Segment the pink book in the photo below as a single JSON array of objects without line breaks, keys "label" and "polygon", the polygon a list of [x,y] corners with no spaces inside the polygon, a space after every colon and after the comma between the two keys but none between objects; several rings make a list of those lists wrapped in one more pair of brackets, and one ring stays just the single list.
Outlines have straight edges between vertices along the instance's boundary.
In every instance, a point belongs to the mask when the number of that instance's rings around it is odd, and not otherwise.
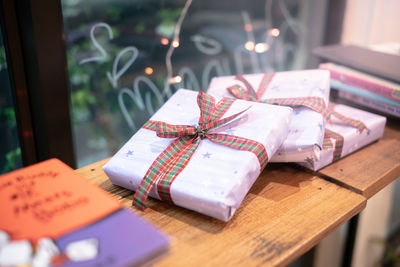
[{"label": "pink book", "polygon": [[337,80],[342,82],[374,93],[393,100],[400,102],[400,85],[387,80],[383,79],[346,67],[332,63],[324,63],[319,66],[320,70],[321,69],[329,70],[331,75],[331,79]]}]

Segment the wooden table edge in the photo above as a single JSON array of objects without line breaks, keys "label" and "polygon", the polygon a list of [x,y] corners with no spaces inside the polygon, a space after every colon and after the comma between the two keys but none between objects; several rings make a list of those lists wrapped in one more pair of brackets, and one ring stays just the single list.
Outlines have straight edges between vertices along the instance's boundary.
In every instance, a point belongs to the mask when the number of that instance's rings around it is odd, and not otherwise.
[{"label": "wooden table edge", "polygon": [[323,179],[336,184],[342,187],[359,194],[363,196],[368,200],[380,191],[386,186],[392,182],[396,180],[396,178],[400,177],[400,162],[398,165],[391,169],[386,172],[378,181],[371,185],[366,188],[358,188],[344,182],[339,179],[323,173],[319,171],[316,172],[316,176]]},{"label": "wooden table edge", "polygon": [[[359,204],[353,211],[340,220],[337,220],[331,228],[322,231],[314,237],[306,244],[298,250],[296,251],[286,259],[282,261],[282,263],[276,266],[285,266],[292,262],[298,258],[303,255],[309,250],[315,246],[330,234],[336,230],[342,225],[347,222],[354,216],[358,214],[363,210],[364,210],[367,204],[367,200],[368,199],[364,198],[364,201]],[[323,236],[322,239],[318,237]]]}]

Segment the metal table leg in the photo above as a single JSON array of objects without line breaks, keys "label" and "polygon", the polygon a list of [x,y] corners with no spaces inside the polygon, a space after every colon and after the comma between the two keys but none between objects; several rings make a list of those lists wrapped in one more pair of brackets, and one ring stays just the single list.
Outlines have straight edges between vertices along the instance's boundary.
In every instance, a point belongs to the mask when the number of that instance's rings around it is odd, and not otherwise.
[{"label": "metal table leg", "polygon": [[345,247],[343,255],[342,264],[343,267],[351,267],[353,254],[354,246],[357,232],[357,228],[359,219],[359,213],[352,218],[350,219],[348,227],[347,232]]}]

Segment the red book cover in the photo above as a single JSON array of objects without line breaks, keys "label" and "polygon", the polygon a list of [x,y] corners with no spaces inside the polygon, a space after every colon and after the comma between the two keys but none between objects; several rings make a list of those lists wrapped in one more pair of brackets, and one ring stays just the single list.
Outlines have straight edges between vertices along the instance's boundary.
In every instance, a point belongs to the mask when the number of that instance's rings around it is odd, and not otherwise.
[{"label": "red book cover", "polygon": [[121,207],[120,203],[103,190],[93,185],[87,180],[75,172],[67,165],[56,159],[52,159],[0,176],[0,229],[10,234],[12,240],[28,239],[34,243],[43,236],[55,238],[93,222],[108,215]]}]

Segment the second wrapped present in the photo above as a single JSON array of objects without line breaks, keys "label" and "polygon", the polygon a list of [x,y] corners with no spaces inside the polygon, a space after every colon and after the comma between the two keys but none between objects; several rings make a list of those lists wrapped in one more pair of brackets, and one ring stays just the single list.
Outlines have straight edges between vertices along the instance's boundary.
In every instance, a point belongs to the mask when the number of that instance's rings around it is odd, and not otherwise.
[{"label": "second wrapped present", "polygon": [[325,122],[324,118],[330,118],[326,107],[329,99],[329,72],[325,70],[303,70],[301,71],[293,71],[259,74],[253,74],[219,77],[213,78],[209,86],[207,93],[213,96],[224,97],[234,97],[257,102],[290,106],[294,107],[294,113],[289,132],[288,137],[279,149],[277,153],[271,158],[271,162],[297,162],[309,157],[318,160],[323,139]]},{"label": "second wrapped present", "polygon": [[[382,116],[358,109],[344,105],[331,103],[332,109],[343,114],[353,118],[353,126],[346,125],[334,118],[333,123],[326,125],[324,141],[322,148],[320,159],[316,161],[311,158],[304,158],[303,162],[300,162],[299,164],[315,171],[320,169],[361,148],[381,138],[383,134],[386,122],[386,118]],[[358,124],[367,130],[359,132],[356,126]]]},{"label": "second wrapped present", "polygon": [[214,98],[204,93],[180,89],[148,121],[111,159],[103,168],[112,183],[136,191],[133,204],[142,209],[147,195],[172,202],[177,205],[226,221],[230,219],[254,182],[271,157],[287,137],[292,112],[291,108],[263,104],[225,98]]}]

